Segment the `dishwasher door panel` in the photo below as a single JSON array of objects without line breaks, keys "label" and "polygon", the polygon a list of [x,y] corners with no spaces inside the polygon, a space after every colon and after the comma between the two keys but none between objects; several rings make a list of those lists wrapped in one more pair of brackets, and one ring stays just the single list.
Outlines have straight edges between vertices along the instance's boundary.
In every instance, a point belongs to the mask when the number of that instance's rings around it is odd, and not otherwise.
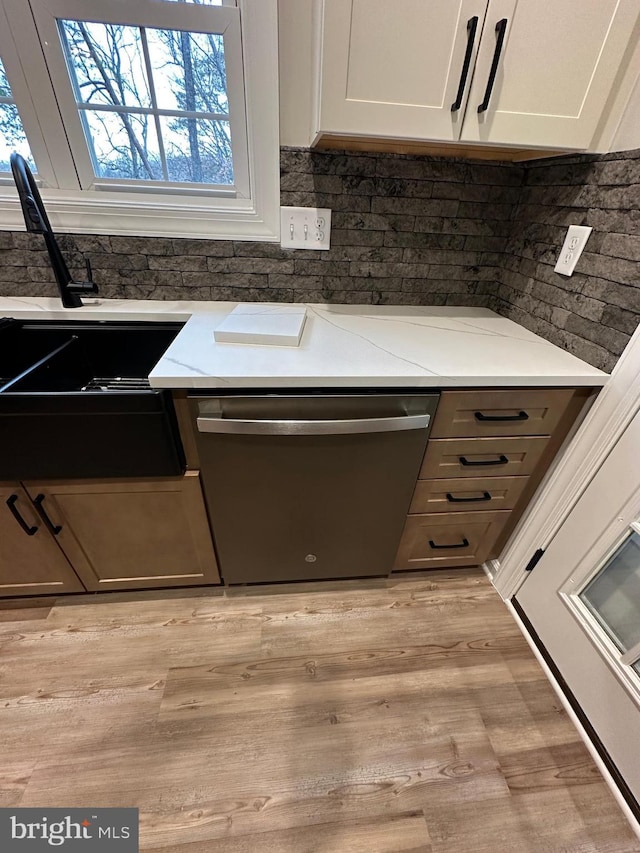
[{"label": "dishwasher door panel", "polygon": [[[245,402],[222,402],[218,415],[228,422],[222,430],[207,423],[217,405],[200,400],[198,443],[203,484],[222,573],[226,584],[387,575],[392,568],[426,444],[429,418],[418,421],[426,403],[407,405],[389,397],[377,405],[370,396],[360,406],[345,398],[323,407],[317,397],[309,407],[292,400],[273,405],[273,398],[267,413],[261,405],[252,411]],[[258,430],[258,434],[228,432],[235,418],[241,429]]]}]

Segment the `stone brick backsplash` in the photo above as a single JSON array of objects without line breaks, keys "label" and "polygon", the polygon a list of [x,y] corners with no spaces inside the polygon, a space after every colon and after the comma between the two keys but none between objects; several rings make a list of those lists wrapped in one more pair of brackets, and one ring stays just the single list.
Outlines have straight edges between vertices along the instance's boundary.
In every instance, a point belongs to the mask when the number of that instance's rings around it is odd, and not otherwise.
[{"label": "stone brick backsplash", "polygon": [[[526,167],[496,290],[488,303],[490,307],[597,367],[610,371],[640,321],[640,150],[607,155],[567,157],[529,163]],[[553,271],[567,228],[571,224],[592,226],[593,230],[573,275],[567,278]]]},{"label": "stone brick backsplash", "polygon": [[[418,304],[488,304],[483,285],[494,280],[522,179],[520,171],[491,165],[433,158],[333,153],[283,148],[281,154],[281,203],[285,205],[330,207],[332,211],[331,250],[284,250],[274,243],[107,236],[61,235],[59,239],[72,272],[83,275],[85,258],[90,259],[101,295],[116,298]],[[57,295],[56,287],[43,250],[42,237],[24,232],[0,232],[0,294]]]},{"label": "stone brick backsplash", "polygon": [[[281,204],[332,208],[331,250],[283,250],[275,243],[84,235],[59,235],[71,271],[82,278],[85,258],[90,259],[101,295],[112,298],[316,302],[427,305],[474,305],[493,308],[596,366],[610,370],[640,319],[640,152],[539,161],[524,165],[401,155],[310,151],[283,147],[281,154]],[[0,295],[58,295],[40,236],[23,232],[0,232]],[[568,224],[589,224],[595,228],[575,274],[569,279],[552,272]]]}]

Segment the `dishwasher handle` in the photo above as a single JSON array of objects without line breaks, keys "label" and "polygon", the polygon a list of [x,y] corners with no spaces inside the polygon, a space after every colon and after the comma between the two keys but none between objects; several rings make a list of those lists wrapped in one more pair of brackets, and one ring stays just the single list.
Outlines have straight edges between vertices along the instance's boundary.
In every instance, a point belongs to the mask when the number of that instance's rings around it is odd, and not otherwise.
[{"label": "dishwasher handle", "polygon": [[280,420],[258,419],[228,419],[218,416],[201,416],[197,418],[198,431],[205,433],[245,434],[254,435],[330,435],[372,433],[426,429],[430,421],[430,414],[421,414],[379,418],[360,418],[340,420],[302,420],[286,419]]}]

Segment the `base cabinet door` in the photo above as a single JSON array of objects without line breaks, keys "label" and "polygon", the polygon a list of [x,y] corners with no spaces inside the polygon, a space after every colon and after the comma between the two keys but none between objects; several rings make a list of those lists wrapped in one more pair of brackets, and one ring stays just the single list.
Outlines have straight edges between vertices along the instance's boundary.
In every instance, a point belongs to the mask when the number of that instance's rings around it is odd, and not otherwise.
[{"label": "base cabinet door", "polygon": [[57,542],[69,559],[86,588],[91,591],[131,589],[220,583],[220,579],[197,472],[189,472],[183,477],[112,481],[65,481],[25,484],[30,496],[39,506]]},{"label": "base cabinet door", "polygon": [[0,597],[63,593],[83,591],[83,586],[63,553],[42,522],[28,496],[19,484],[0,484]]}]

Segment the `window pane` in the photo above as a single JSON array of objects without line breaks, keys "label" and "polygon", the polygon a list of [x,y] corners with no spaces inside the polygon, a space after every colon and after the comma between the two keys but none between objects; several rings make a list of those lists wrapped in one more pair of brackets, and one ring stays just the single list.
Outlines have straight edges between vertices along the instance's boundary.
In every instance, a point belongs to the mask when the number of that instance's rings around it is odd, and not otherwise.
[{"label": "window pane", "polygon": [[225,121],[214,121],[203,119],[190,119],[179,117],[160,117],[161,129],[164,142],[169,179],[175,181],[220,184],[229,185],[233,184],[233,166],[232,161],[229,123]]},{"label": "window pane", "polygon": [[7,172],[11,171],[9,158],[12,152],[16,151],[24,157],[31,169],[35,172],[36,168],[17,108],[13,102],[11,91],[3,64],[0,59],[0,97],[10,99],[12,101],[0,103],[0,172]]},{"label": "window pane", "polygon": [[141,31],[136,27],[65,20],[59,22],[63,44],[77,102],[84,103],[151,107],[151,101],[143,57]]},{"label": "window pane", "polygon": [[5,70],[2,62],[0,59],[0,97],[11,97],[12,95],[10,87],[7,79]]},{"label": "window pane", "polygon": [[624,542],[579,595],[622,651],[628,651],[640,642],[640,536],[634,532]]},{"label": "window pane", "polygon": [[228,105],[223,36],[219,34],[191,33],[183,31],[146,29],[158,108],[164,109],[194,111],[228,115]]},{"label": "window pane", "polygon": [[85,122],[86,132],[92,151],[95,171],[97,176],[102,178],[156,180],[164,179],[155,125],[154,116],[125,113],[84,110],[80,113]]}]

